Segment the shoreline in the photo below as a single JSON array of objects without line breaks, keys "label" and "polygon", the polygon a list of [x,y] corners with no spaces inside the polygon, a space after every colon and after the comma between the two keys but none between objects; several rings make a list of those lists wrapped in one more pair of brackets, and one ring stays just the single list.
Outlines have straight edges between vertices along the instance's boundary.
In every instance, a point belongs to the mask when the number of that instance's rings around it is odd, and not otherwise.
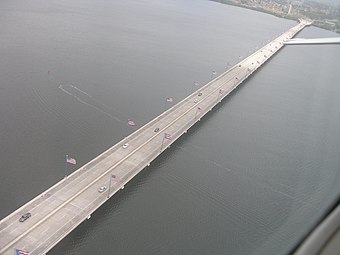
[{"label": "shoreline", "polygon": [[[277,17],[296,21],[298,22],[299,19],[303,19],[310,18],[303,16],[291,15],[283,14],[285,13],[274,12],[270,10],[261,7],[257,7],[245,4],[230,0],[210,0],[216,2],[223,4],[239,7],[264,13],[272,15]],[[322,24],[319,20],[313,22],[312,26],[313,26],[324,29],[328,31],[340,34],[340,31],[332,30],[323,23]]]}]

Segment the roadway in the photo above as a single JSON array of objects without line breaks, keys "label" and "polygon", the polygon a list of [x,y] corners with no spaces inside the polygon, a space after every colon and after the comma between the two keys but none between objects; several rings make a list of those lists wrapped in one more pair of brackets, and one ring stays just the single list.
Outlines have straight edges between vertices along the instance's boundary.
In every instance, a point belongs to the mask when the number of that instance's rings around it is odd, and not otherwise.
[{"label": "roadway", "polygon": [[285,44],[290,45],[303,45],[320,44],[340,44],[340,37],[334,37],[330,38],[312,38],[308,39],[300,38],[295,38],[285,42]]},{"label": "roadway", "polygon": [[[54,246],[120,189],[142,170],[152,162],[156,157],[200,119],[258,68],[279,50],[283,47],[283,43],[291,38],[308,24],[303,22],[298,24],[231,68],[142,127],[80,168],[72,174],[15,211],[0,221],[0,255],[13,254],[15,248],[25,250],[32,254],[44,254]],[[22,214],[30,212],[33,216],[22,223],[18,221]],[[112,186],[103,193],[98,192],[99,188],[103,186],[109,187],[110,182]],[[172,140],[164,139],[164,133],[171,134]],[[130,144],[127,148],[121,148],[124,143]],[[160,128],[158,132],[154,132],[156,128]],[[116,175],[115,179],[110,177]]]}]

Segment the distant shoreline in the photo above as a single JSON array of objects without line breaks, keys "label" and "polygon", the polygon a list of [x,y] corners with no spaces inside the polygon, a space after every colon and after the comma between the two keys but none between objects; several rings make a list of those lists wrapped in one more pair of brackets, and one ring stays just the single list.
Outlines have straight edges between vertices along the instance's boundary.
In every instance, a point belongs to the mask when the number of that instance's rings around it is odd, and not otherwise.
[{"label": "distant shoreline", "polygon": [[[252,6],[238,2],[234,0],[209,0],[212,1],[217,2],[223,4],[240,7],[252,10],[258,11],[264,13],[273,15],[277,17],[286,19],[298,21],[298,19],[302,18],[306,18],[295,15],[289,15],[279,12],[270,11],[270,10],[259,7]],[[332,30],[323,23],[316,21],[311,25],[333,32],[338,33],[340,34],[340,31],[336,31]]]}]

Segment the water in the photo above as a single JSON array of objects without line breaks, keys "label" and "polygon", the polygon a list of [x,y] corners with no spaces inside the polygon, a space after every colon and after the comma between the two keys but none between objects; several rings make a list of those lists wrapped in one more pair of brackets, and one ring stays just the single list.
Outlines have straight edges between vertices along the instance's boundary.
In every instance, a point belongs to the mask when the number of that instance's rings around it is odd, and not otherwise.
[{"label": "water", "polygon": [[[287,254],[339,198],[340,140],[340,92],[338,71],[340,50],[338,46],[315,46],[287,46],[259,70],[256,74],[139,175],[122,191],[116,195],[53,249],[50,254]],[[64,174],[64,155],[68,154],[77,159],[79,167],[134,130],[124,124],[131,117],[140,127],[163,111],[165,98],[172,96],[176,102],[188,95],[195,80],[203,84],[209,80],[212,71],[223,72],[227,63],[235,64],[240,58],[296,23],[268,15],[207,1],[191,0],[140,1],[36,0],[25,2],[17,0],[5,0],[0,3],[0,71],[0,172],[0,218],[4,217],[61,179]],[[312,27],[300,32],[299,37],[330,37],[336,34]]]}]

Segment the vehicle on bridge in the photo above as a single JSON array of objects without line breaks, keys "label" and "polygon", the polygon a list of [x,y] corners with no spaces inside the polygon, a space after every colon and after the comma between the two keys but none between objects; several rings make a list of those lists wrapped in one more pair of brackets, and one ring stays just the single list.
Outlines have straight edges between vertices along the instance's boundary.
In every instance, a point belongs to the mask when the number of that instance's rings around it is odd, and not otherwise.
[{"label": "vehicle on bridge", "polygon": [[99,188],[98,191],[100,193],[104,192],[107,188],[106,186],[103,186]]},{"label": "vehicle on bridge", "polygon": [[23,214],[19,220],[20,222],[24,222],[25,221],[29,218],[31,217],[31,213],[27,212],[29,213],[25,213],[24,216]]}]

